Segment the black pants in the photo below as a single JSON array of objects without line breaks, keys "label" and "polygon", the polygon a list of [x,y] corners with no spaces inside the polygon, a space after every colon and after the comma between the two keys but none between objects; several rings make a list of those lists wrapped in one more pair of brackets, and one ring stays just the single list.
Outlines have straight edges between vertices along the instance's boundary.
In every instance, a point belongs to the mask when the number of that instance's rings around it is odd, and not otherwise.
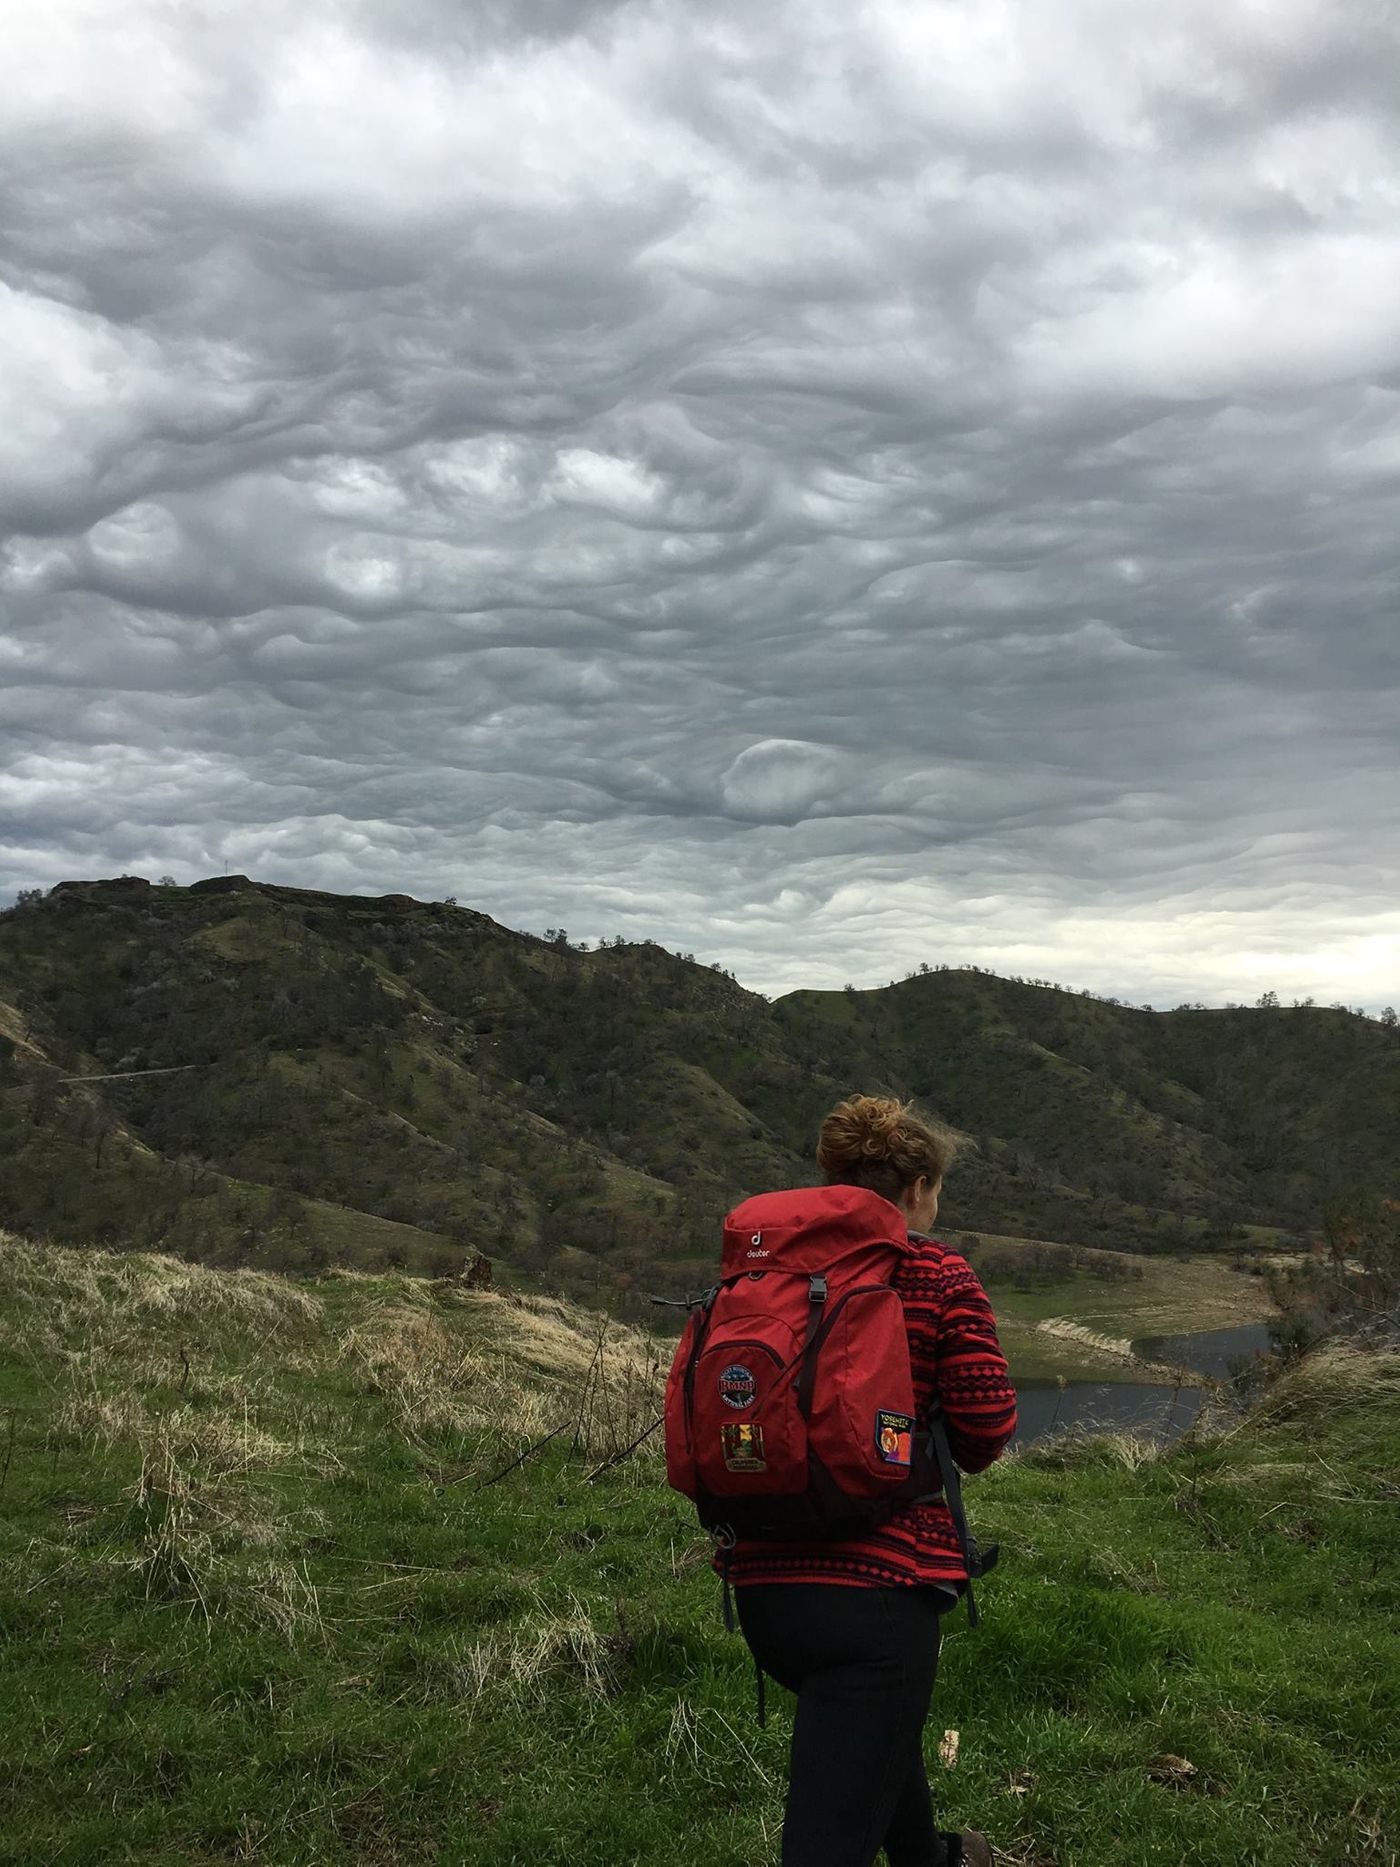
[{"label": "black pants", "polygon": [[935,1828],[921,1739],[935,1679],[940,1642],[939,1610],[949,1605],[946,1595],[933,1588],[774,1583],[743,1586],[736,1591],[743,1634],[766,1673],[797,1694],[781,1867],[870,1867],[883,1846],[891,1867],[945,1867],[962,1852]]}]

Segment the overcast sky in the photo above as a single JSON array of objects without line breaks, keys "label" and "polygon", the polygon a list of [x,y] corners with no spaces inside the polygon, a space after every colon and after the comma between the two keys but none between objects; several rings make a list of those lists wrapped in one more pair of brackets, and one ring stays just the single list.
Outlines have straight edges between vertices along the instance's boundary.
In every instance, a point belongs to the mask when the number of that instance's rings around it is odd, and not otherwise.
[{"label": "overcast sky", "polygon": [[3,12],[0,102],[0,895],[74,876],[222,872],[350,892],[449,893],[515,927],[656,939],[723,964],[756,989],[881,983],[925,961],[971,962],[1159,1004],[1280,994],[1377,1007],[1400,998],[1400,22],[1393,0],[911,0],[611,4],[574,0],[53,1]]}]

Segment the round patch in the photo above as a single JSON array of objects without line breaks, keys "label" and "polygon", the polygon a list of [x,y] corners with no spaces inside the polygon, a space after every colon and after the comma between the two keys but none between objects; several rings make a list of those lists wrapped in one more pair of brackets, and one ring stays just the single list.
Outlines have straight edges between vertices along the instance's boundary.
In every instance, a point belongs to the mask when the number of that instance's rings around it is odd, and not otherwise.
[{"label": "round patch", "polygon": [[731,1364],[722,1371],[719,1378],[719,1389],[722,1400],[730,1407],[741,1409],[751,1406],[756,1396],[756,1378],[749,1368],[740,1364]]}]

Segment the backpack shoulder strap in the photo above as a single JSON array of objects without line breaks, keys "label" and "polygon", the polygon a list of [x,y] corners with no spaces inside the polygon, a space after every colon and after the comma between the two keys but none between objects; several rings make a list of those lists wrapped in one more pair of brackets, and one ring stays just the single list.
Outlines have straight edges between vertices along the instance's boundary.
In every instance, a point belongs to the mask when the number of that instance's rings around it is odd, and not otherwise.
[{"label": "backpack shoulder strap", "polygon": [[[930,1449],[938,1468],[943,1495],[953,1522],[959,1548],[968,1573],[966,1594],[969,1624],[975,1627],[978,1621],[973,1582],[995,1566],[999,1552],[998,1545],[990,1545],[985,1552],[981,1550],[969,1527],[963,1500],[960,1476],[951,1448],[941,1402],[935,1396],[926,1421]],[[913,1244],[937,1243],[924,1234],[911,1231],[909,1237]]]},{"label": "backpack shoulder strap", "polygon": [[941,1404],[935,1401],[930,1411],[927,1424],[930,1443],[939,1471],[944,1498],[952,1517],[960,1551],[968,1572],[966,1593],[969,1626],[974,1627],[979,1623],[972,1582],[994,1568],[999,1552],[995,1544],[982,1553],[969,1527],[963,1502],[959,1472],[952,1454]]},{"label": "backpack shoulder strap", "polygon": [[817,1273],[808,1279],[808,1307],[804,1342],[801,1352],[801,1365],[797,1390],[797,1405],[804,1419],[810,1419],[815,1381],[817,1354],[828,1290],[827,1279]]}]

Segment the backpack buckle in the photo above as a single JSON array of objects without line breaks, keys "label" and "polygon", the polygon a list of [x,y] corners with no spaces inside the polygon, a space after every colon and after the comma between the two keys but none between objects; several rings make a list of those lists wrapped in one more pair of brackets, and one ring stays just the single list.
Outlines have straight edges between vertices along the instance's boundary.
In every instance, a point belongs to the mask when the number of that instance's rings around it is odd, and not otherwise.
[{"label": "backpack buckle", "polygon": [[828,1286],[825,1276],[819,1274],[812,1276],[809,1280],[809,1299],[811,1303],[816,1304],[824,1303],[828,1295]]}]

